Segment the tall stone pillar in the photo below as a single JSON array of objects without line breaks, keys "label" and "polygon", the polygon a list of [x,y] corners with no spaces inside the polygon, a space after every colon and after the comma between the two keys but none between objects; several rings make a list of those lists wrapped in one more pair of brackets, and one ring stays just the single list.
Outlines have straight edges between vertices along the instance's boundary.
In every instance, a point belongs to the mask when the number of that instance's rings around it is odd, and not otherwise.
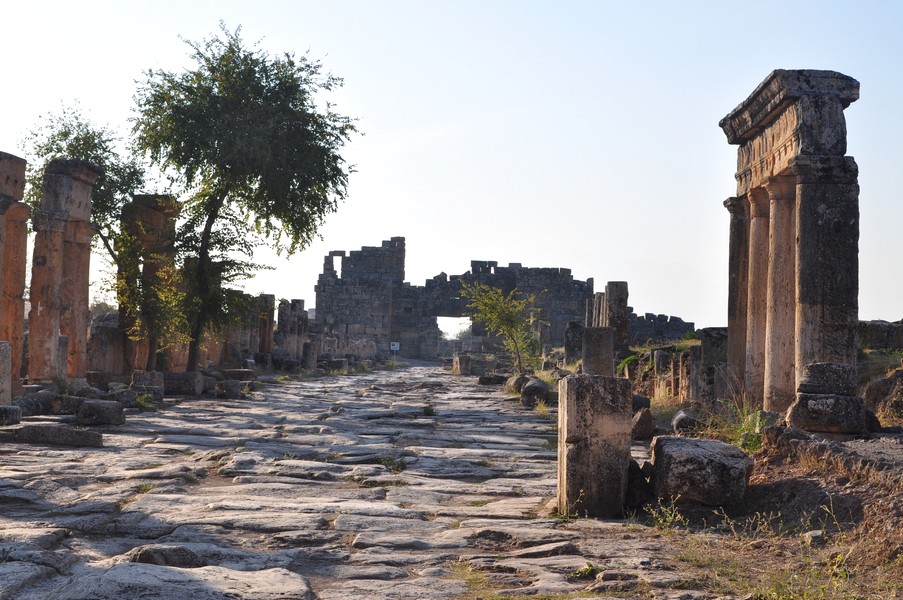
[{"label": "tall stone pillar", "polygon": [[767,300],[767,318],[765,342],[767,350],[765,363],[764,410],[784,413],[796,397],[796,379],[794,365],[795,343],[796,261],[795,226],[796,178],[791,176],[771,177],[765,186],[770,202],[769,251]]},{"label": "tall stone pillar", "polygon": [[24,302],[26,249],[30,208],[22,202],[25,180],[26,160],[0,151],[0,339],[10,343],[10,373],[4,373],[0,376],[9,376],[11,395],[22,393],[21,373],[24,345]]},{"label": "tall stone pillar", "polygon": [[273,347],[274,318],[275,302],[275,296],[270,294],[260,294],[258,298],[259,320],[259,352],[266,354],[272,353]]},{"label": "tall stone pillar", "polygon": [[769,253],[769,218],[770,202],[767,194],[763,188],[754,188],[749,192],[750,209],[749,258],[747,308],[746,362],[744,378],[744,393],[759,405],[763,403],[766,344],[767,292]]},{"label": "tall stone pillar", "polygon": [[744,197],[731,197],[723,202],[730,214],[729,246],[728,315],[728,331],[727,354],[728,376],[732,387],[738,392],[743,392],[746,357],[746,340],[748,301],[749,249],[749,201]]},{"label": "tall stone pillar", "polygon": [[31,278],[30,298],[31,308],[29,315],[29,364],[28,377],[34,382],[51,382],[59,373],[58,356],[58,346],[63,276],[63,239],[67,221],[66,213],[43,211],[36,212],[34,219],[35,234]]},{"label": "tall stone pillar", "polygon": [[593,319],[589,326],[594,327],[600,327],[604,326],[604,316],[605,294],[601,292],[596,292],[594,296]]},{"label": "tall stone pillar", "polygon": [[60,334],[68,337],[68,347],[65,373],[69,379],[84,382],[87,368],[86,356],[87,352],[87,338],[89,322],[89,295],[91,240],[94,232],[91,223],[84,221],[69,221],[64,232],[63,250],[67,266],[63,270],[61,293],[60,322],[59,326]]},{"label": "tall stone pillar", "polygon": [[585,514],[604,517],[621,517],[627,489],[632,423],[632,388],[630,380],[584,374],[564,378],[559,384],[558,459],[558,509],[561,514]]},{"label": "tall stone pillar", "polygon": [[796,226],[796,287],[797,291],[795,357],[797,381],[802,380],[803,368],[812,363],[835,363],[856,364],[856,329],[858,322],[858,243],[859,237],[858,168],[853,158],[843,156],[801,157],[792,162],[791,167],[798,180]]},{"label": "tall stone pillar", "polygon": [[626,281],[615,281],[606,283],[605,290],[605,326],[612,328],[613,332],[613,340],[615,351],[623,351],[628,349],[629,337],[628,285]]},{"label": "tall stone pillar", "polygon": [[[59,342],[61,322],[67,322],[74,307],[81,306],[82,296],[78,290],[64,290],[64,286],[87,286],[88,265],[83,263],[89,260],[90,252],[70,256],[63,253],[68,221],[90,222],[91,196],[94,184],[101,173],[98,168],[84,161],[66,160],[54,160],[45,168],[41,209],[34,216],[35,235],[30,294],[31,310],[29,314],[29,378],[35,382],[49,382],[67,369],[60,363]],[[67,317],[61,315],[64,301],[78,303],[66,305]],[[63,276],[71,271],[77,272],[72,278]],[[72,240],[82,239],[77,235],[71,235]],[[87,300],[83,305],[87,311]]]}]

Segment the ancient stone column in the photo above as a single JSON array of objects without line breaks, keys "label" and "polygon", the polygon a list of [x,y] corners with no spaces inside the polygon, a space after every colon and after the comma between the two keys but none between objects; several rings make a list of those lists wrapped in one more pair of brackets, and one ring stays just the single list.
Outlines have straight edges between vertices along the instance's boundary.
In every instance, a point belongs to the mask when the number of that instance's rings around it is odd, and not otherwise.
[{"label": "ancient stone column", "polygon": [[[41,208],[34,217],[35,236],[30,294],[31,310],[29,314],[29,378],[35,382],[50,382],[62,372],[59,363],[59,340],[64,290],[64,271],[74,270],[85,275],[65,280],[67,285],[87,285],[88,266],[81,262],[89,259],[89,253],[73,257],[64,255],[64,239],[68,221],[90,221],[91,199],[93,185],[101,173],[98,168],[84,161],[54,160],[45,168]],[[67,291],[66,298],[75,298],[79,294]]]},{"label": "ancient stone column", "polygon": [[566,364],[574,363],[582,357],[582,350],[584,335],[584,331],[585,327],[577,321],[568,321],[566,330],[564,350],[565,356],[564,360]]},{"label": "ancient stone column", "polygon": [[275,296],[270,294],[260,294],[258,298],[259,330],[259,353],[268,354],[272,353],[273,345]]},{"label": "ancient stone column", "polygon": [[24,297],[29,208],[22,200],[24,192],[26,160],[0,151],[0,218],[0,339],[10,343],[10,387],[13,395],[22,393],[21,374],[24,346]]},{"label": "ancient stone column", "polygon": [[600,327],[604,326],[604,314],[605,294],[597,291],[594,295],[593,316],[592,322],[588,326],[595,327]]},{"label": "ancient stone column", "polygon": [[614,361],[613,330],[608,327],[590,327],[584,329],[583,344],[583,373],[610,377],[614,377]]},{"label": "ancient stone column", "polygon": [[91,241],[93,234],[93,227],[88,221],[68,221],[64,234],[63,247],[66,265],[62,272],[63,278],[61,290],[60,334],[68,337],[68,346],[66,366],[66,374],[69,379],[80,382],[85,382],[88,328],[89,322],[89,296]]},{"label": "ancient stone column", "polygon": [[558,435],[558,510],[563,515],[588,515],[604,517],[621,517],[627,486],[632,420],[632,388],[629,380],[583,374],[568,377],[560,381]]},{"label": "ancient stone column", "polygon": [[764,379],[764,410],[784,413],[796,397],[794,361],[795,345],[796,259],[796,233],[795,222],[796,178],[791,176],[770,177],[765,187],[770,200],[769,253],[767,298],[766,348]]},{"label": "ancient stone column", "polygon": [[594,304],[594,298],[587,298],[585,301],[585,310],[584,327],[588,327],[593,326]]},{"label": "ancient stone column", "polygon": [[744,197],[731,197],[723,202],[730,214],[729,246],[728,315],[728,343],[727,353],[728,377],[733,388],[739,392],[744,390],[744,379],[746,359],[746,340],[748,303],[749,247],[749,201]]},{"label": "ancient stone column", "polygon": [[812,363],[839,363],[856,364],[856,328],[858,321],[858,241],[859,237],[858,168],[853,158],[841,156],[801,157],[794,159],[791,168],[798,179],[797,192],[796,251],[796,342],[795,362],[798,381],[802,378],[803,368]]},{"label": "ancient stone column", "polygon": [[763,188],[754,188],[749,192],[750,209],[749,260],[746,353],[746,363],[744,379],[745,394],[760,406],[763,402],[766,345],[767,293],[769,253],[769,197]]},{"label": "ancient stone column", "polygon": [[613,343],[616,351],[623,351],[628,349],[629,336],[628,327],[629,321],[628,298],[628,285],[626,281],[615,281],[606,283],[605,290],[605,326],[613,328]]}]

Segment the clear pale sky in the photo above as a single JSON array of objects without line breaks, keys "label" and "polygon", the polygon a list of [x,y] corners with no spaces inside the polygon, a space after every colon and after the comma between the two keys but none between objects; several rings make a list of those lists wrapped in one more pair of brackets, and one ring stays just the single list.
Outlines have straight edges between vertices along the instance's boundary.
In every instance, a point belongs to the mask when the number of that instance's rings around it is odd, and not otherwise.
[{"label": "clear pale sky", "polygon": [[332,98],[339,111],[357,118],[362,133],[346,148],[345,157],[358,168],[350,179],[349,197],[321,228],[322,239],[289,260],[265,252],[255,258],[277,268],[246,282],[245,290],[314,302],[314,286],[327,252],[376,245],[393,236],[407,237],[406,279],[417,286],[438,273],[467,272],[471,260],[518,262],[531,267],[568,267],[577,279],[595,278],[597,291],[609,280],[627,280],[635,311],[674,314],[703,326],[726,325],[728,214],[721,202],[735,193],[736,147],[729,145],[717,124],[775,68],[831,69],[857,78],[862,98],[847,109],[848,151],[861,168],[860,318],[903,319],[903,280],[900,263],[903,208],[898,174],[903,168],[903,67],[903,3],[858,1],[663,2],[438,0],[144,1],[27,1],[2,3],[3,92],[0,96],[0,150],[21,155],[20,142],[42,115],[76,102],[93,122],[128,131],[136,83],[147,69],[181,70],[192,65],[182,38],[197,41],[217,32],[220,19],[271,53],[308,53],[346,83]]}]

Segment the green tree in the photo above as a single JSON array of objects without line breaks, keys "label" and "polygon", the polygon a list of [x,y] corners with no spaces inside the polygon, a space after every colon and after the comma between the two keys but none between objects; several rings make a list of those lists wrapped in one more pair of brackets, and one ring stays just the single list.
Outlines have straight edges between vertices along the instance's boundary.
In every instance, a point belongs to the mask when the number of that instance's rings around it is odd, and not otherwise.
[{"label": "green tree", "polygon": [[[221,35],[197,43],[188,41],[195,66],[183,72],[148,71],[136,94],[136,114],[133,130],[138,148],[149,156],[152,163],[175,172],[191,193],[187,217],[199,226],[190,242],[196,258],[186,276],[192,282],[197,301],[191,320],[188,369],[197,369],[199,340],[214,322],[222,299],[223,276],[248,271],[247,263],[217,264],[217,243],[221,260],[251,251],[248,240],[257,232],[278,250],[290,254],[308,246],[327,215],[335,211],[339,200],[344,199],[350,170],[338,152],[356,129],[351,119],[335,112],[331,103],[317,103],[317,93],[341,86],[341,79],[322,73],[321,63],[288,53],[273,57],[258,49],[245,46],[238,29],[232,33],[221,24]],[[246,225],[237,237],[228,225],[237,221]]]},{"label": "green tree", "polygon": [[514,359],[518,373],[524,372],[524,362],[533,362],[538,355],[539,341],[534,330],[536,320],[535,295],[524,296],[515,289],[506,294],[500,289],[479,283],[469,284],[462,281],[461,296],[469,301],[467,307],[471,317],[484,325],[490,333],[501,336],[505,348]]},{"label": "green tree", "polygon": [[25,200],[34,210],[40,206],[42,198],[44,170],[49,162],[55,158],[78,159],[87,161],[99,166],[103,173],[96,183],[92,195],[92,221],[96,226],[96,231],[111,260],[117,262],[118,256],[114,246],[114,241],[119,231],[120,213],[122,206],[144,185],[146,174],[140,162],[131,157],[121,155],[118,149],[121,140],[111,128],[95,125],[81,113],[80,108],[76,105],[71,107],[63,107],[60,112],[44,115],[38,125],[26,135],[22,145],[28,159]]}]

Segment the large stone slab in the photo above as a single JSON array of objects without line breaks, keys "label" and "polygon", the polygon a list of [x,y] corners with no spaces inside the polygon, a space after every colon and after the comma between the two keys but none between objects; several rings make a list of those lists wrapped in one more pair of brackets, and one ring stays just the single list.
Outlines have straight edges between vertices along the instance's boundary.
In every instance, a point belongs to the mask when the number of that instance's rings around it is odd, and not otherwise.
[{"label": "large stone slab", "polygon": [[652,441],[653,485],[655,495],[662,499],[679,503],[696,503],[714,506],[735,504],[743,499],[754,461],[744,452],[735,446],[715,440],[669,436],[658,436]]},{"label": "large stone slab", "polygon": [[812,432],[825,433],[854,434],[865,433],[867,429],[866,412],[863,401],[859,397],[834,394],[813,394],[799,393],[796,400],[787,411],[786,418],[788,425]]},{"label": "large stone slab", "polygon": [[164,389],[166,395],[175,396],[198,396],[202,394],[204,389],[204,376],[199,372],[164,372]]}]

